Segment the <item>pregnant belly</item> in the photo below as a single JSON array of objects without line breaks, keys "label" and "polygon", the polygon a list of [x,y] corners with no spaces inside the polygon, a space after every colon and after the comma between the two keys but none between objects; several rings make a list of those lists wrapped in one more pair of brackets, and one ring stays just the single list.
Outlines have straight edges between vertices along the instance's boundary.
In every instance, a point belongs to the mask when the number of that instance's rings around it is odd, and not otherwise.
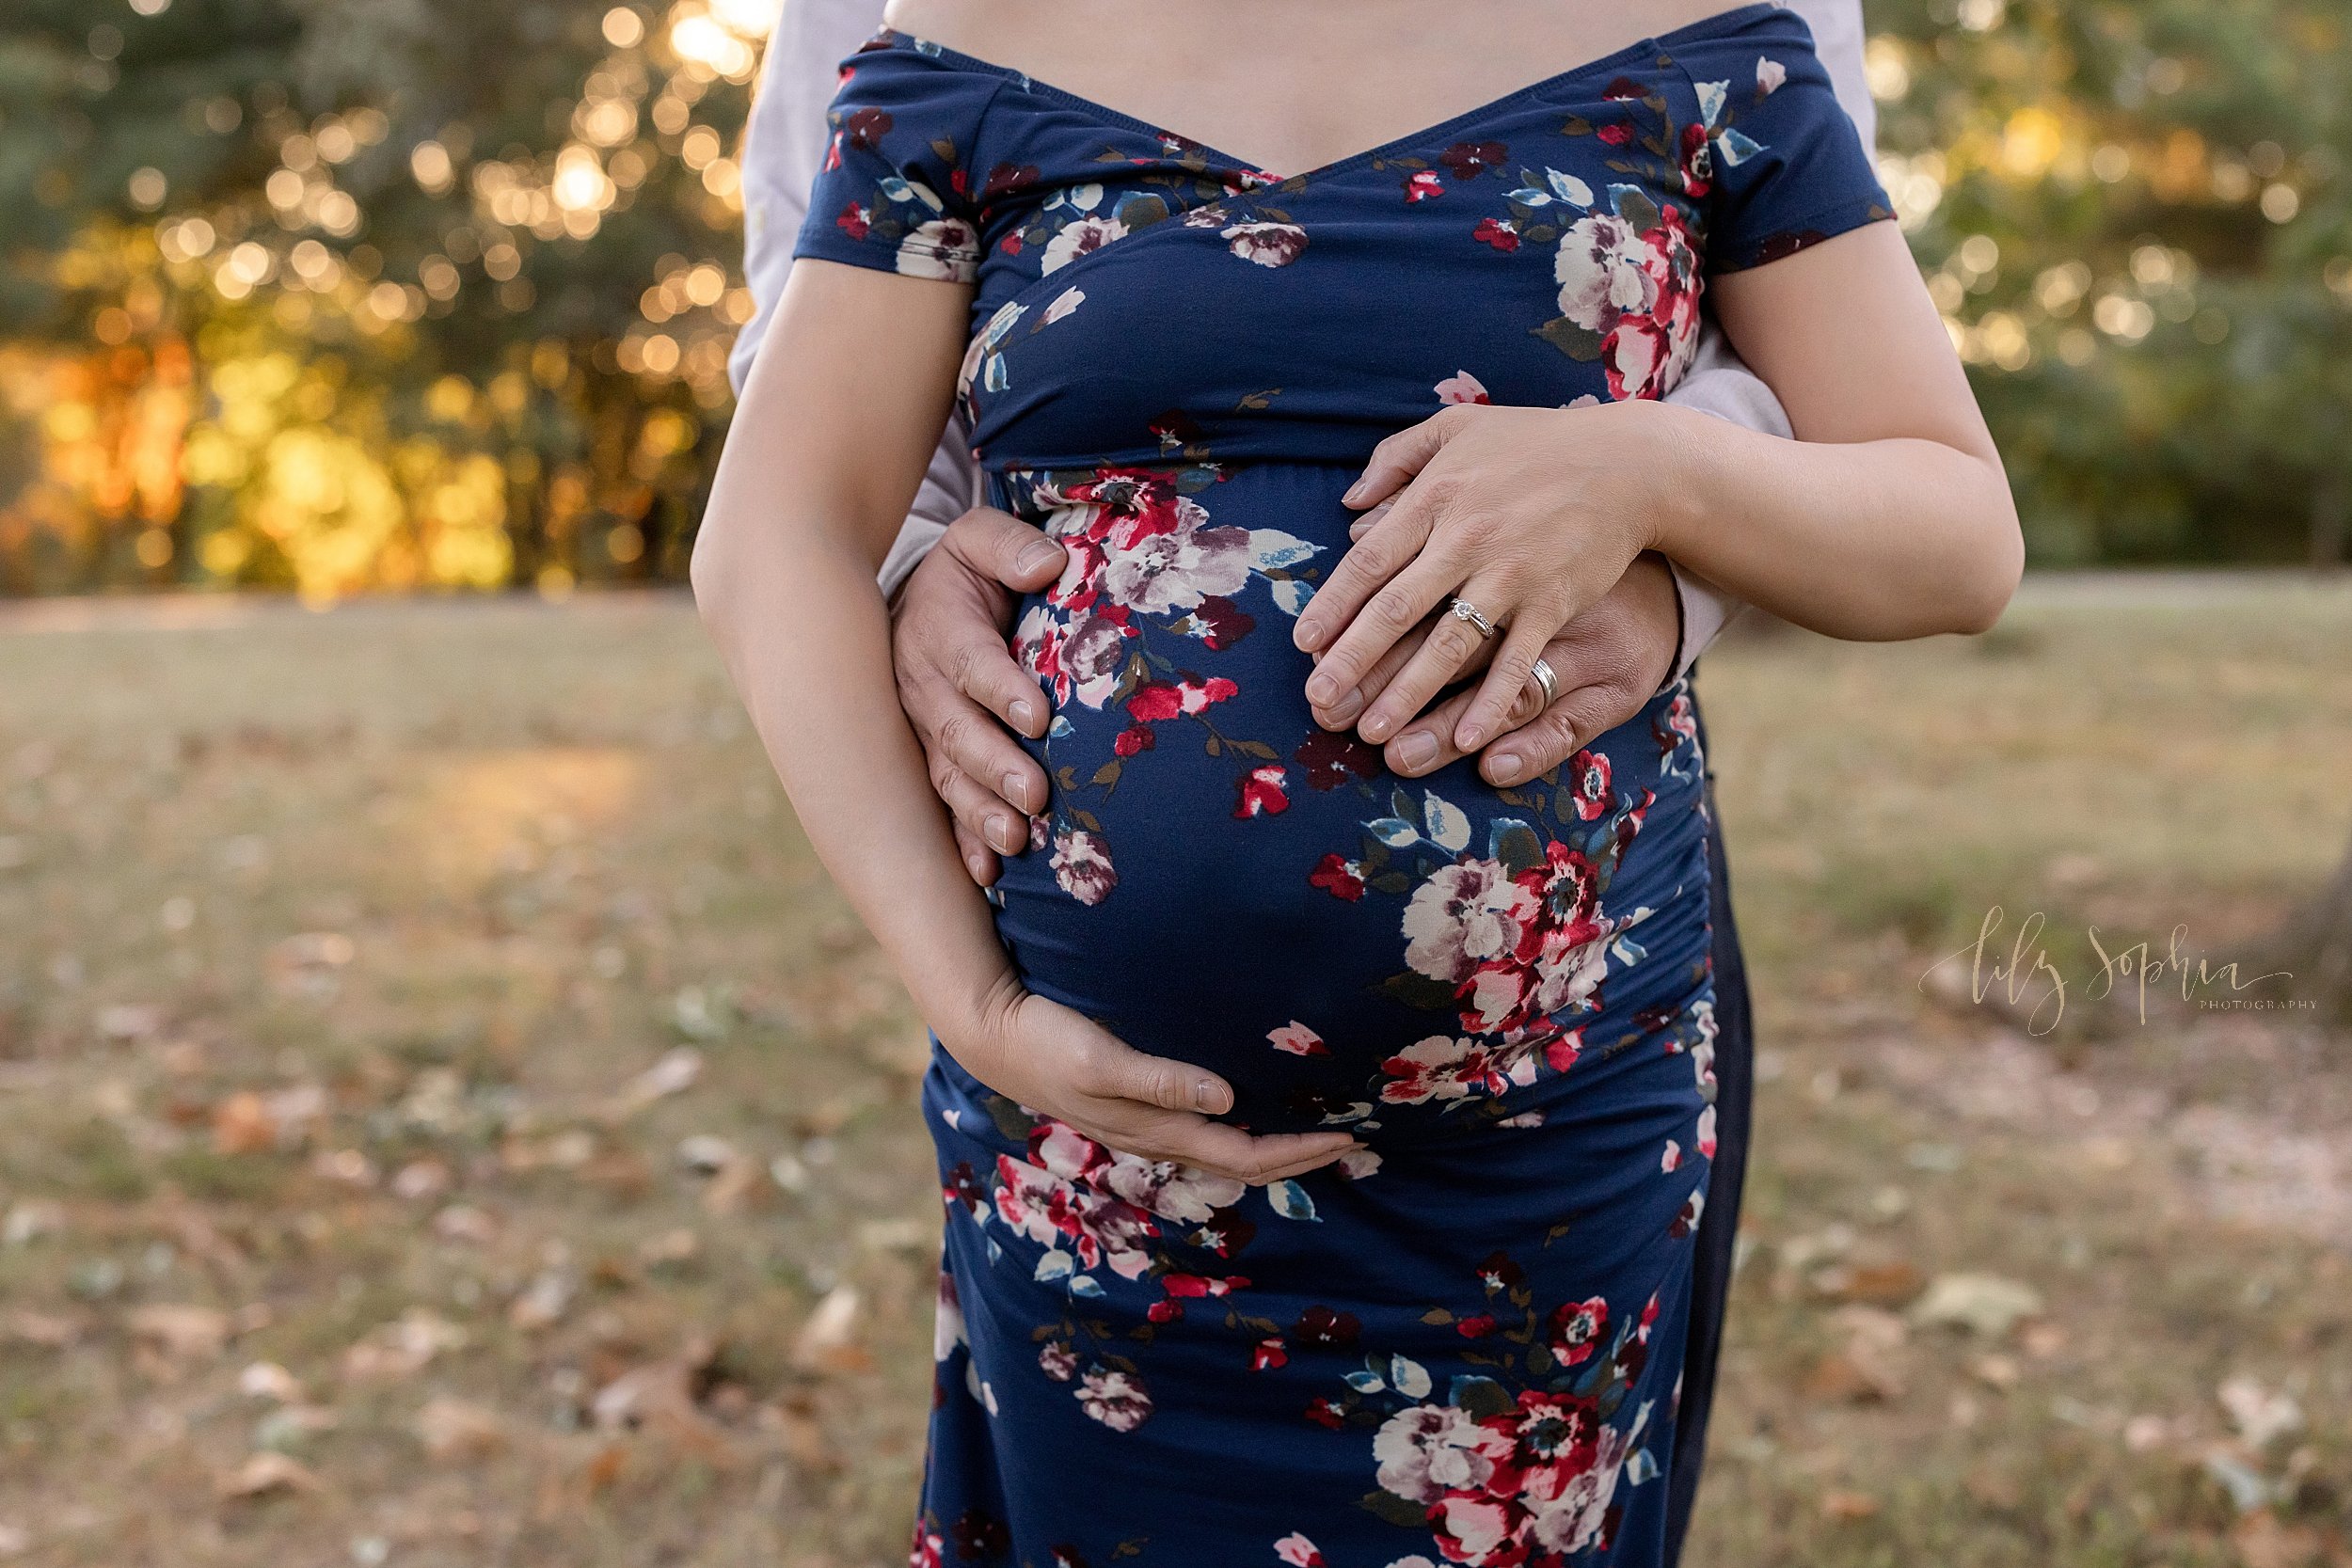
[{"label": "pregnant belly", "polygon": [[1260,1130],[1349,1124],[1372,1132],[1421,1118],[1500,1117],[1589,1056],[1654,1032],[1703,1032],[1708,917],[1699,752],[1688,691],[1675,688],[1549,779],[1498,791],[1462,763],[1418,781],[1388,774],[1375,749],[1317,728],[1302,693],[1311,662],[1291,643],[1293,618],[1346,545],[1343,470],[1263,464],[1192,490],[1169,475],[1108,470],[1000,498],[1025,502],[1072,552],[1061,581],[1022,606],[1016,652],[1057,702],[1051,735],[1032,748],[1053,779],[1053,800],[999,883],[999,929],[1031,989],[1094,1017],[1138,1049],[1207,1066],[1235,1086],[1234,1120]]}]

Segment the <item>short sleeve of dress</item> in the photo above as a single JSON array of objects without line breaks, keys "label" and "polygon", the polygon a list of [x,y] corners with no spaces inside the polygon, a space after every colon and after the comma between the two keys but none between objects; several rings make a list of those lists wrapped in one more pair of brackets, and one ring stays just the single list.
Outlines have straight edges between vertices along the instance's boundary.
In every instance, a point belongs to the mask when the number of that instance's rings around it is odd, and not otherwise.
[{"label": "short sleeve of dress", "polygon": [[969,283],[976,276],[980,250],[979,224],[968,176],[982,119],[1001,82],[928,59],[912,41],[882,37],[844,61],[840,86],[827,112],[829,138],[793,254],[930,278]]},{"label": "short sleeve of dress", "polygon": [[1708,270],[1714,273],[1746,269],[1786,257],[1812,244],[1894,214],[1853,122],[1838,103],[1804,19],[1783,9],[1718,39],[1686,45],[1675,53],[1695,87],[1703,150],[1690,160],[1706,182]]}]

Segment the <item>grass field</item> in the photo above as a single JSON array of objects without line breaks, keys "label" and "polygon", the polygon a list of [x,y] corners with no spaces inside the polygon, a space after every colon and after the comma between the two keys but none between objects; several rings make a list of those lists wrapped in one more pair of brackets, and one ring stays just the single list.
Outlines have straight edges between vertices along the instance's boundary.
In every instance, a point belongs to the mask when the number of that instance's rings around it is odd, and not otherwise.
[{"label": "grass field", "polygon": [[[294,608],[217,601],[0,610],[0,1562],[36,1564],[681,1565],[873,1568],[901,1560],[926,1408],[936,1196],[913,1101],[922,1035],[891,978],[815,866],[682,599]],[[2139,941],[2259,971],[2262,938],[2342,854],[2352,821],[2352,590],[2278,579],[2040,582],[1990,637],[1883,650],[1751,633],[1712,656],[1703,684],[1761,1014],[1760,1132],[1716,1444],[1691,1561],[1700,1568],[2168,1564],[2352,1568],[2352,1051],[2294,1012],[2217,1009],[2169,974],[2097,997],[2100,957]],[[2028,916],[2067,995],[1971,996],[1966,953],[1998,905],[1997,958]]]}]

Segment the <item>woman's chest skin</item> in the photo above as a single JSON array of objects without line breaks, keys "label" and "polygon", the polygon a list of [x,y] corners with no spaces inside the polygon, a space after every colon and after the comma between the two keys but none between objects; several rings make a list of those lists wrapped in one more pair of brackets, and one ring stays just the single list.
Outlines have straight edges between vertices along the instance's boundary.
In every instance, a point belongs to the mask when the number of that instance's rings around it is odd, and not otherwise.
[{"label": "woman's chest skin", "polygon": [[1680,0],[1628,5],[1621,0],[1473,0],[1451,7],[1413,0],[1192,0],[1180,7],[1121,0],[892,0],[884,14],[890,26],[988,60],[1280,175],[1320,168],[1512,93],[1519,88],[1727,8],[1723,0]]}]

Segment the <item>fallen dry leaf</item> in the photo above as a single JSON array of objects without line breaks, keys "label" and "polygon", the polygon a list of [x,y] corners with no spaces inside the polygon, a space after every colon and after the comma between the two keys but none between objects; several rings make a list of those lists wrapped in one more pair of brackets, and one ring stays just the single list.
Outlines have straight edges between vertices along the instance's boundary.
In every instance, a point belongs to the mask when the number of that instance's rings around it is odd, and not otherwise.
[{"label": "fallen dry leaf", "polygon": [[863,1298],[853,1285],[838,1285],[821,1300],[795,1338],[792,1354],[793,1364],[806,1370],[860,1370],[871,1366],[871,1358],[854,1340]]},{"label": "fallen dry leaf", "polygon": [[1820,1506],[1823,1517],[1839,1522],[1852,1522],[1871,1518],[1880,1512],[1880,1505],[1875,1498],[1857,1491],[1831,1491],[1823,1496]]},{"label": "fallen dry leaf", "polygon": [[175,1360],[193,1360],[215,1356],[224,1349],[231,1329],[228,1315],[217,1308],[183,1304],[156,1304],[134,1307],[126,1316],[126,1324],[136,1338],[150,1343]]},{"label": "fallen dry leaf", "polygon": [[503,1416],[486,1406],[441,1395],[429,1401],[418,1414],[414,1427],[429,1456],[440,1462],[479,1457],[497,1451],[505,1445],[508,1435]]},{"label": "fallen dry leaf", "polygon": [[224,1155],[240,1155],[272,1150],[277,1147],[278,1126],[262,1096],[246,1089],[230,1095],[215,1106],[212,1116],[212,1135],[215,1151]]},{"label": "fallen dry leaf", "polygon": [[465,1331],[427,1307],[411,1307],[398,1320],[382,1325],[347,1350],[343,1359],[343,1375],[358,1381],[395,1380],[413,1374],[443,1351],[460,1348],[468,1342]]},{"label": "fallen dry leaf", "polygon": [[46,1313],[28,1308],[17,1308],[0,1320],[0,1337],[43,1349],[63,1349],[76,1342],[82,1331],[82,1320],[67,1314]]},{"label": "fallen dry leaf", "polygon": [[2243,1516],[2231,1530],[2231,1541],[2242,1568],[2309,1568],[2321,1561],[2326,1545],[2316,1529],[2307,1524],[2285,1525],[2267,1508]]},{"label": "fallen dry leaf", "polygon": [[285,1454],[266,1450],[253,1453],[233,1472],[221,1481],[218,1491],[225,1499],[249,1498],[275,1492],[315,1492],[324,1485],[314,1472]]},{"label": "fallen dry leaf", "polygon": [[2021,1282],[1990,1274],[1958,1273],[1936,1276],[1926,1291],[1908,1310],[1913,1321],[1922,1324],[1962,1327],[1994,1340],[2006,1337],[2021,1320],[2042,1315],[2044,1307],[2040,1293]]}]

